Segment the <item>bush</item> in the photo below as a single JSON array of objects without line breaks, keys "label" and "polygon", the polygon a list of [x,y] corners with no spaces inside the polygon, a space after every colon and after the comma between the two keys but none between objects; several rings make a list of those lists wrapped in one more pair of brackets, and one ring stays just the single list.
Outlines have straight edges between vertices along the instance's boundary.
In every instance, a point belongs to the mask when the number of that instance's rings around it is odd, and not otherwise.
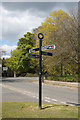
[{"label": "bush", "polygon": [[36,74],[28,73],[27,72],[26,77],[38,77],[39,75],[35,73]]},{"label": "bush", "polygon": [[80,78],[78,78],[77,74],[76,76],[72,76],[68,75],[69,76],[48,76],[47,79],[48,80],[60,81],[67,82],[80,82]]}]

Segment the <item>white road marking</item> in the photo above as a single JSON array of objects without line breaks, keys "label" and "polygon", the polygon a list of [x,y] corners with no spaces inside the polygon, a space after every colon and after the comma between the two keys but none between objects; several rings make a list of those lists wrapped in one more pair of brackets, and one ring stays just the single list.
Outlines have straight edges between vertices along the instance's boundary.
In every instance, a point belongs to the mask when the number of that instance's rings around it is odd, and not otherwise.
[{"label": "white road marking", "polygon": [[46,99],[57,102],[59,100],[48,98],[50,97],[45,97]]},{"label": "white road marking", "polygon": [[57,102],[59,100],[53,99],[51,100]]},{"label": "white road marking", "polygon": [[36,99],[39,99],[39,97],[36,97]]},{"label": "white road marking", "polygon": [[1,86],[5,88],[7,88],[14,91],[18,92],[22,94],[27,95],[34,98],[39,99],[39,98],[32,93],[27,91],[22,90],[14,88],[14,87],[6,85],[1,85],[0,83],[0,87]]},{"label": "white road marking", "polygon": [[[18,89],[11,86],[7,85],[0,84],[0,86],[1,86],[8,89],[15,91],[20,93],[34,98],[39,99],[39,97],[35,95],[35,94],[28,91],[26,91],[22,89]],[[49,98],[50,97],[45,97],[43,100],[46,102],[53,102],[51,101],[55,102],[59,102],[58,100]],[[66,104],[66,102],[60,102],[62,104]]]},{"label": "white road marking", "polygon": [[66,104],[66,102],[61,102],[62,104]]},{"label": "white road marking", "polygon": [[[27,91],[27,93],[31,94],[32,93]],[[24,92],[26,92],[25,90]]]},{"label": "white road marking", "polygon": [[46,97],[45,98],[50,100],[52,98]]},{"label": "white road marking", "polygon": [[50,102],[52,101],[46,100],[44,101],[48,102]]},{"label": "white road marking", "polygon": [[31,97],[36,97],[34,98],[38,99],[37,96],[35,96],[30,92],[18,89],[15,88],[11,86],[5,85],[1,85],[0,83],[0,87],[1,86],[5,88],[7,88],[14,91],[18,92],[22,94],[27,95]]},{"label": "white road marking", "polygon": [[37,96],[31,96],[35,98]]}]

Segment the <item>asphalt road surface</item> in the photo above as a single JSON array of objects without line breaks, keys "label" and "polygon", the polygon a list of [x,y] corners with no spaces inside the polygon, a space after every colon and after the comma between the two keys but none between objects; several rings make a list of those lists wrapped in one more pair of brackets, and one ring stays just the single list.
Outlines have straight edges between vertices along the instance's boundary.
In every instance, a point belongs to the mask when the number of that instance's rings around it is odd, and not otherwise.
[{"label": "asphalt road surface", "polygon": [[[38,81],[38,77],[28,77],[26,78],[3,78],[1,83],[1,79],[0,81],[0,89],[2,86],[2,102],[38,102],[39,100],[39,85],[37,81]],[[63,104],[74,105],[76,106],[80,105],[78,103],[78,89],[76,88],[72,88],[59,86],[44,84],[42,86],[42,102],[45,103]],[[0,93],[1,95],[1,90]]]}]

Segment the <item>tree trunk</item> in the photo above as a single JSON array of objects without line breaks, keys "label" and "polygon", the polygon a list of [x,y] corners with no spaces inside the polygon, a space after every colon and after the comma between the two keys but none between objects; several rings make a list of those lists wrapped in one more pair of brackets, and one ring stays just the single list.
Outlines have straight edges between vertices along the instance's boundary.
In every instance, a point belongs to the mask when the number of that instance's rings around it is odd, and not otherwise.
[{"label": "tree trunk", "polygon": [[63,74],[63,66],[61,62],[61,77]]},{"label": "tree trunk", "polygon": [[65,75],[65,67],[63,65],[63,75]]},{"label": "tree trunk", "polygon": [[16,77],[16,72],[14,70],[14,77]]}]

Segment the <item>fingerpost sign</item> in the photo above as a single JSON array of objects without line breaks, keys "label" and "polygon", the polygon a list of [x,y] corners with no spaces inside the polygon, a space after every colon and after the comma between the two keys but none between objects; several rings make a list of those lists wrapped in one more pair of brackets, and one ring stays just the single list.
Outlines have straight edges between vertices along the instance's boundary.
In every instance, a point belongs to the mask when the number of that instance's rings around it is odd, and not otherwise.
[{"label": "fingerpost sign", "polygon": [[42,53],[41,49],[42,45],[42,40],[44,37],[45,36],[41,33],[38,34],[39,42],[39,107],[41,110],[42,104],[42,83],[41,79],[42,73],[41,60],[42,62]]},{"label": "fingerpost sign", "polygon": [[[50,56],[54,56],[53,55],[51,52],[43,52],[46,50],[50,50],[55,49],[55,45],[52,44],[52,45],[43,46],[42,48],[42,40],[44,37],[45,36],[41,33],[38,34],[39,42],[39,47],[38,48],[30,49],[28,54],[27,55],[28,58],[34,58],[38,59],[39,57],[39,107],[41,110],[42,106],[42,82],[41,77],[42,79],[41,75],[42,77],[42,68],[41,64],[42,60],[42,55]],[[31,54],[34,52],[36,52],[39,51],[39,55],[35,54]],[[42,50],[43,50],[43,51],[42,52]]]}]

